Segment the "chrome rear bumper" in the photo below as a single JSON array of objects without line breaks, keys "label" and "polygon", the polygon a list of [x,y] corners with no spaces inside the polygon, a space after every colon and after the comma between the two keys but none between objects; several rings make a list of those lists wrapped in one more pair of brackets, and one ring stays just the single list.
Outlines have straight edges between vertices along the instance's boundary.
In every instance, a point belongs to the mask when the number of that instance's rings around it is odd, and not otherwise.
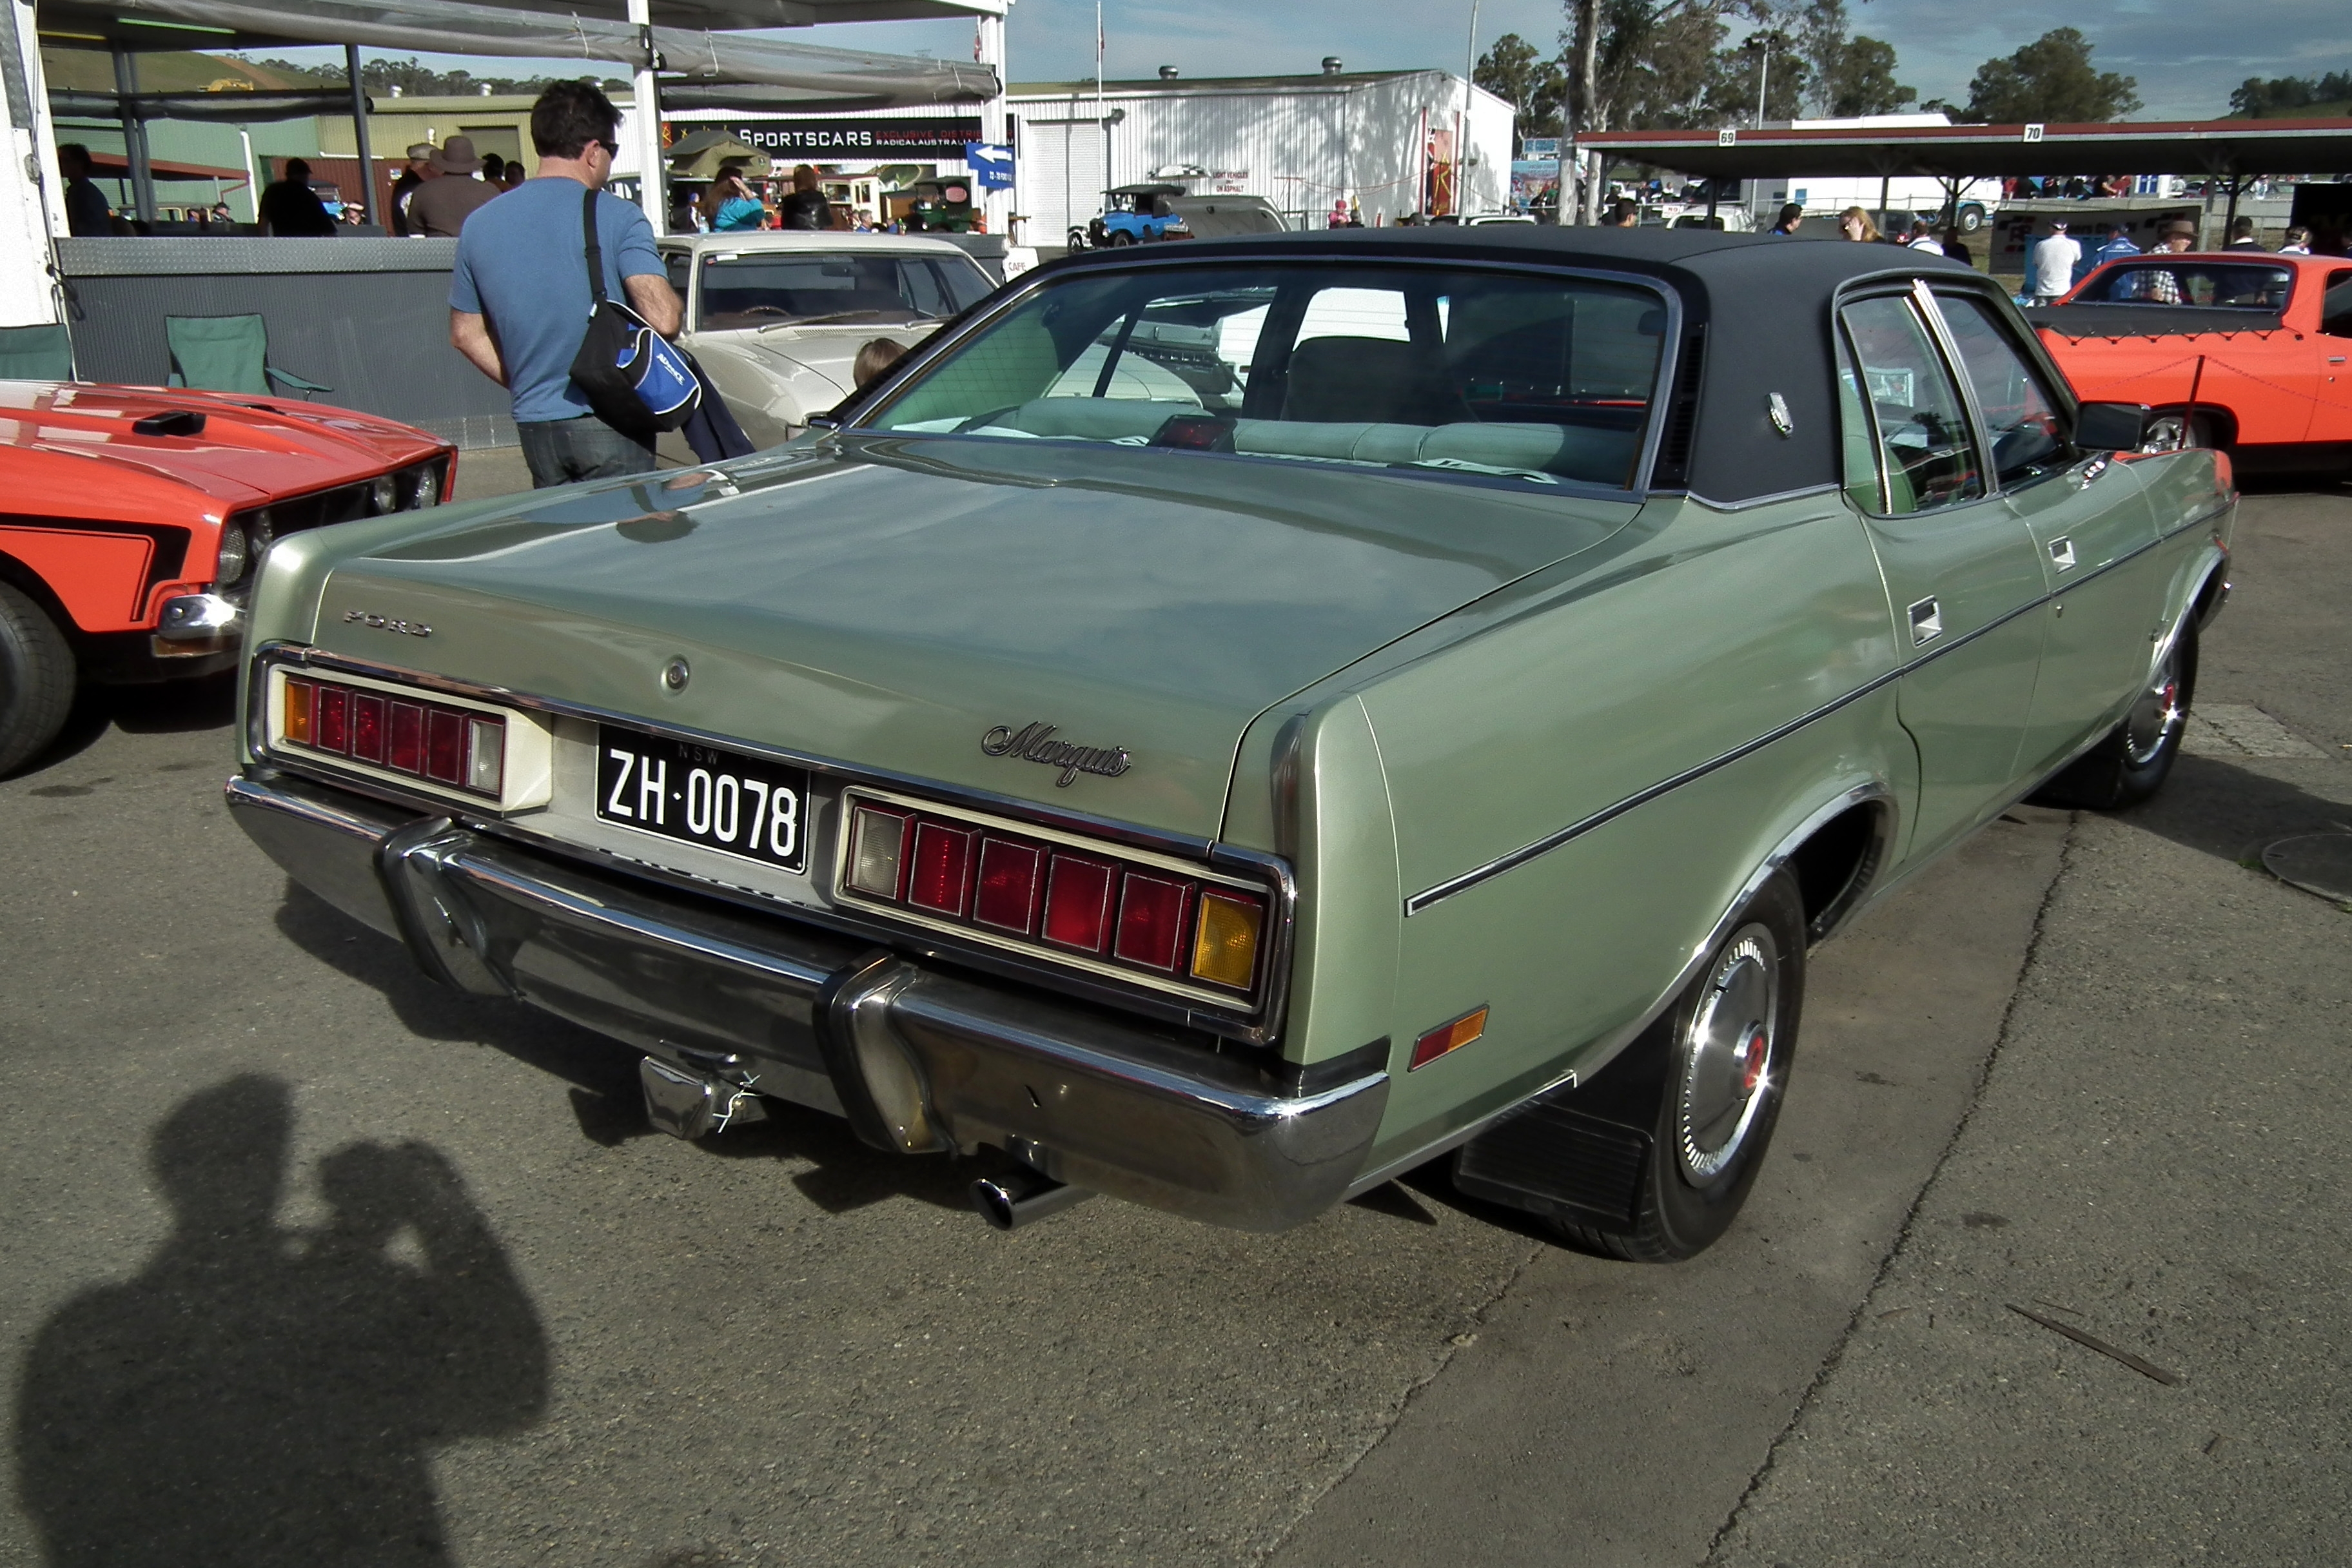
[{"label": "chrome rear bumper", "polygon": [[233,816],[261,848],[310,890],[377,931],[401,938],[427,973],[460,990],[520,998],[690,1070],[848,1117],[866,1142],[905,1152],[968,1152],[984,1143],[1013,1152],[1051,1178],[1215,1224],[1252,1230],[1286,1229],[1338,1201],[1361,1166],[1381,1121],[1390,1085],[1381,1068],[1311,1092],[1286,1092],[1254,1064],[1215,1051],[1215,1043],[1085,1005],[968,978],[856,938],[605,872],[491,835],[289,775],[257,769],[226,786]]}]

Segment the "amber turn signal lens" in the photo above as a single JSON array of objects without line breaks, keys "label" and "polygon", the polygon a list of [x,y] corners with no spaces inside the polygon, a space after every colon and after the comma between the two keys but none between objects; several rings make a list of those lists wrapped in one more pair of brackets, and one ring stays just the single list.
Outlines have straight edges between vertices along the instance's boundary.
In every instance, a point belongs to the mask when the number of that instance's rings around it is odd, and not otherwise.
[{"label": "amber turn signal lens", "polygon": [[282,732],[285,739],[306,746],[312,743],[314,707],[316,689],[311,682],[289,679],[283,683],[284,705]]},{"label": "amber turn signal lens", "polygon": [[1263,921],[1262,910],[1255,900],[1205,890],[1202,895],[1191,969],[1194,978],[1217,984],[1245,990],[1253,980]]},{"label": "amber turn signal lens", "polygon": [[1416,1069],[1441,1057],[1473,1042],[1483,1035],[1489,1009],[1483,1005],[1471,1013],[1426,1033],[1415,1042],[1408,1070]]}]

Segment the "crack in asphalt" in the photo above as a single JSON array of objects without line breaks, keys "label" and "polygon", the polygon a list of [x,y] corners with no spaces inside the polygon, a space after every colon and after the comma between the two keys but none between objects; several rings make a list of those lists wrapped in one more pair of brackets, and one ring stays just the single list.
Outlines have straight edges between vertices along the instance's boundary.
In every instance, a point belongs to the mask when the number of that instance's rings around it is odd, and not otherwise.
[{"label": "crack in asphalt", "polygon": [[1396,1431],[1416,1399],[1434,1384],[1483,1326],[1495,1305],[1508,1296],[1529,1266],[1550,1250],[1547,1243],[1534,1242],[1496,1288],[1470,1311],[1465,1328],[1448,1337],[1446,1349],[1435,1364],[1426,1374],[1410,1384],[1394,1402],[1377,1433],[1313,1495],[1300,1500],[1290,1519],[1266,1546],[1255,1553],[1253,1560],[1260,1564],[1271,1561],[1327,1498],[1346,1482],[1355,1470]]},{"label": "crack in asphalt", "polygon": [[1894,1238],[1829,1355],[1824,1358],[1738,1498],[1710,1539],[1699,1568],[1719,1562],[1723,1546],[1774,1468],[1788,1441],[1818,1400],[1894,1269],[1910,1246],[1922,1208],[1973,1122],[1990,1079],[2011,1038],[2015,1011],[2041,952],[2053,904],[2073,865],[2082,817],[2079,812],[2070,816],[2056,868],[2037,905],[2031,931],[1991,1047],[1977,1071],[1968,1102],[1928,1174],[1913,1199]]}]

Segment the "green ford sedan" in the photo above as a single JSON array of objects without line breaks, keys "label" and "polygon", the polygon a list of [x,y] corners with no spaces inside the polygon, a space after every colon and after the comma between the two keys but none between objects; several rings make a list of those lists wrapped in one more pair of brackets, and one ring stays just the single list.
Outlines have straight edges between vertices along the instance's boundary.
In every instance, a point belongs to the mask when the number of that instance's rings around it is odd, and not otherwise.
[{"label": "green ford sedan", "polygon": [[294,877],[461,992],[520,998],[635,1047],[652,1121],[706,1137],[784,1101],[845,1118],[866,1143],[902,1155],[986,1155],[974,1203],[1004,1227],[1103,1193],[1222,1226],[1273,1231],[1441,1157],[1462,1191],[1538,1215],[1572,1243],[1641,1260],[1689,1257],[1725,1230],[1754,1182],[1793,1070],[1809,950],[2017,799],[2125,807],[2155,792],[2171,766],[2195,679],[2198,628],[2220,607],[2236,497],[2224,456],[2144,451],[2144,409],[2082,403],[1990,280],[1916,251],[1705,234],[1492,227],[1297,234],[1107,253],[1049,268],[989,297],[798,440],[723,465],[348,524],[280,541],[255,600],[234,816]]}]

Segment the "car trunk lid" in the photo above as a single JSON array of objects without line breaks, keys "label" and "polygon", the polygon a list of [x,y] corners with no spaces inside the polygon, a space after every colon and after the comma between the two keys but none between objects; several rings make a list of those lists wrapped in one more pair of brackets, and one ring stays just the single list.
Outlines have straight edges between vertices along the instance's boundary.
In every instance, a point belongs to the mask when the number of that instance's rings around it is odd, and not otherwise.
[{"label": "car trunk lid", "polygon": [[[677,727],[1207,837],[1216,835],[1240,735],[1265,708],[1379,647],[1616,530],[1636,507],[1544,490],[1057,443],[866,437],[803,444],[731,467],[581,489],[482,516],[341,564],[323,589],[316,639],[328,648]],[[1123,772],[1072,770],[1057,744],[1127,756]],[[673,690],[663,672],[682,658],[688,683]]]}]

